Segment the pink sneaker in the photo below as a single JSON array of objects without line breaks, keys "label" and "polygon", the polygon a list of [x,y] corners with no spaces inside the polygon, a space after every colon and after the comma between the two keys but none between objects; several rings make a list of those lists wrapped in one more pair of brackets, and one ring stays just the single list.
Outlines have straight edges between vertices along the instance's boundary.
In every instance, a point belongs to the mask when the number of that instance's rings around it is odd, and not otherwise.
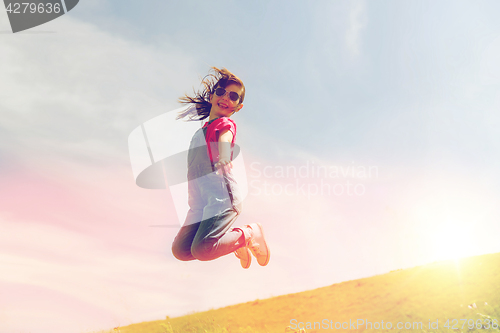
[{"label": "pink sneaker", "polygon": [[270,251],[268,246],[265,240],[264,235],[263,229],[260,223],[255,223],[245,226],[251,230],[251,237],[248,241],[247,248],[249,248],[252,253],[256,258],[260,266],[265,266],[269,263],[270,257]]},{"label": "pink sneaker", "polygon": [[242,246],[244,247],[239,248],[234,252],[236,256],[236,257],[240,259],[240,263],[241,265],[244,269],[248,269],[250,267],[251,263],[251,256],[250,251],[246,246]]}]

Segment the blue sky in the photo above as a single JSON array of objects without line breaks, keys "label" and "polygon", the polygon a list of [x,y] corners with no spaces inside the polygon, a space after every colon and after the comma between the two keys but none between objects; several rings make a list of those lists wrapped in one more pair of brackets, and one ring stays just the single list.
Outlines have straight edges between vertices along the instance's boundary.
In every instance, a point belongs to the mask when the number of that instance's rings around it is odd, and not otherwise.
[{"label": "blue sky", "polygon": [[[11,34],[6,13],[0,13],[0,183],[1,265],[0,290],[16,301],[0,301],[0,328],[13,332],[82,332],[172,316],[309,289],[440,260],[500,251],[496,236],[500,230],[499,192],[500,24],[496,18],[500,5],[494,1],[382,1],[210,2],[152,1],[148,2],[83,0],[65,16],[23,33]],[[169,251],[176,229],[148,226],[178,222],[169,191],[146,190],[135,186],[126,139],[141,124],[178,107],[177,98],[195,88],[211,66],[226,67],[244,80],[247,92],[243,109],[233,117],[239,127],[237,140],[244,151],[250,189],[239,224],[262,222],[273,250],[270,265],[243,270],[232,254],[209,263],[177,261]],[[314,166],[344,169],[346,176],[331,178],[263,176],[263,171]],[[344,194],[314,193],[315,187],[324,183],[344,189]],[[351,176],[347,170],[371,167],[379,171],[371,177]],[[364,190],[362,195],[347,195],[347,183]]]},{"label": "blue sky", "polygon": [[[106,1],[98,11],[93,8],[75,12],[74,16],[102,25],[107,31],[160,48],[171,48],[188,54],[196,60],[196,72],[201,76],[210,65],[226,66],[244,78],[252,99],[247,99],[245,121],[267,133],[276,132],[285,141],[322,155],[332,144],[336,148],[334,154],[373,151],[378,157],[382,150],[392,157],[415,153],[409,146],[424,154],[433,146],[448,146],[443,137],[460,139],[471,122],[480,125],[472,129],[475,139],[490,144],[484,129],[490,122],[480,115],[489,111],[478,107],[477,100],[491,99],[496,93],[495,88],[484,84],[483,51],[495,38],[499,27],[493,13],[498,5],[493,2],[444,2],[437,4],[429,1],[404,3],[334,2],[328,1],[283,3],[222,1],[215,3],[193,2],[189,4],[160,2],[154,5],[154,11],[140,3]],[[299,134],[305,128],[314,129],[315,136],[305,142]],[[456,123],[446,130],[444,122],[452,116]],[[439,113],[430,109],[440,103]],[[217,24],[223,17],[226,21],[221,26]],[[281,131],[274,125],[280,123]]]}]

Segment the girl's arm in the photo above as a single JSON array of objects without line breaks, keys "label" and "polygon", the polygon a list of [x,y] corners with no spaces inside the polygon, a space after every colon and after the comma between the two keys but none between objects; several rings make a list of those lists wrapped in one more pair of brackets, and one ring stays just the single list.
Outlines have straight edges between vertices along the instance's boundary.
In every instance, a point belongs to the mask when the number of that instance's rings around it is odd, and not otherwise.
[{"label": "girl's arm", "polygon": [[232,169],[231,154],[231,145],[233,138],[233,134],[230,130],[226,130],[221,132],[219,136],[218,144],[219,152],[219,161],[215,165],[216,168],[223,168],[223,172],[228,172]]}]

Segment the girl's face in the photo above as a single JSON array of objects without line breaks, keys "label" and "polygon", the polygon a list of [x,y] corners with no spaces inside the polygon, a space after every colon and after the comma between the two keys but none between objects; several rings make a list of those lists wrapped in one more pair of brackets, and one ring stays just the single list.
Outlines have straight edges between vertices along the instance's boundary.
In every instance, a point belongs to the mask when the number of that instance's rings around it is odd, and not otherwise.
[{"label": "girl's face", "polygon": [[225,117],[230,117],[234,112],[238,112],[243,106],[243,104],[240,104],[240,99],[234,101],[230,98],[231,92],[236,92],[240,97],[244,89],[238,85],[234,84],[229,84],[224,88],[226,93],[221,96],[218,96],[214,93],[210,95],[210,102],[212,106],[209,119],[211,120],[216,118]]}]

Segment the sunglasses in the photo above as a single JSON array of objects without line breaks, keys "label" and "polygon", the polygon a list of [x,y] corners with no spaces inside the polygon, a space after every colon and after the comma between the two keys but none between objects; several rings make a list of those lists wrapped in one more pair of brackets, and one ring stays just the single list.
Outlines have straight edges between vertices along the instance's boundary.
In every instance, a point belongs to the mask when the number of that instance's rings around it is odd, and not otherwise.
[{"label": "sunglasses", "polygon": [[231,100],[236,102],[240,97],[238,93],[234,92],[229,92],[224,89],[224,88],[219,87],[215,89],[215,92],[216,96],[220,97],[224,96],[227,92],[229,93],[229,97]]}]

